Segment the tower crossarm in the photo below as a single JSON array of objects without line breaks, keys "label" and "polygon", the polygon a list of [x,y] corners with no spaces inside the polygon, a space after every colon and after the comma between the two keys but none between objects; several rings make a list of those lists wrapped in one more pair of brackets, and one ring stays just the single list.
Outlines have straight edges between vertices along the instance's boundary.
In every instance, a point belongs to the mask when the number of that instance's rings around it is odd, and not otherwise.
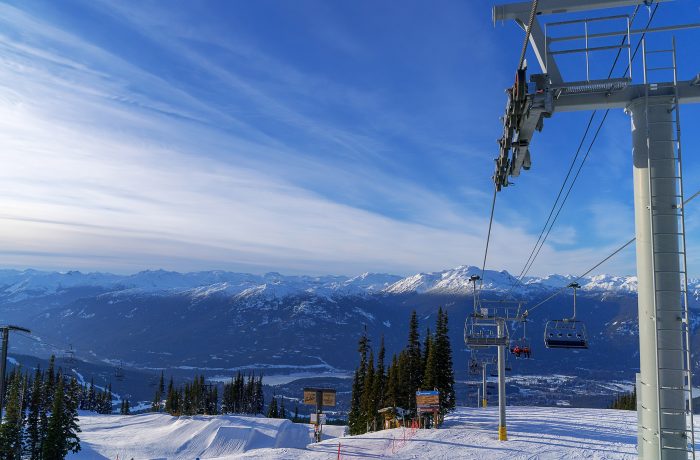
[{"label": "tower crossarm", "polygon": [[[568,13],[619,7],[635,6],[639,4],[639,0],[538,0],[537,15],[545,15],[563,13]],[[492,12],[493,21],[503,21],[512,19],[516,20],[523,15],[528,15],[530,11],[532,3],[530,0],[521,2],[498,5],[494,6]],[[655,0],[654,3],[668,2],[672,0]]]},{"label": "tower crossarm", "polygon": [[[568,93],[554,89],[554,111],[559,112],[566,112],[602,109],[626,108],[632,100],[645,96],[645,84],[627,86],[618,90],[604,91],[593,91],[577,93]],[[694,80],[679,81],[677,89],[678,100],[679,104],[700,103],[700,78],[696,77]],[[649,97],[664,96],[674,97],[676,91],[670,81],[669,83],[649,84]]]}]

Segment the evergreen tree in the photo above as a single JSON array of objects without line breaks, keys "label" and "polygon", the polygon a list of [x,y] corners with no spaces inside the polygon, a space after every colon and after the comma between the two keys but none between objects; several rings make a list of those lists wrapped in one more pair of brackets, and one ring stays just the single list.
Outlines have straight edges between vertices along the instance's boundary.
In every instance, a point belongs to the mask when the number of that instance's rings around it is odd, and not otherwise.
[{"label": "evergreen tree", "polygon": [[161,395],[165,394],[164,374],[164,372],[162,369],[158,387],[158,389]]},{"label": "evergreen tree", "polygon": [[610,409],[629,410],[636,410],[637,402],[636,388],[633,388],[633,391],[631,392],[621,394],[616,397],[608,408]]},{"label": "evergreen tree", "polygon": [[254,412],[252,412],[256,414],[260,414],[263,412],[264,404],[263,381],[263,377],[262,372],[255,384],[255,389]]},{"label": "evergreen tree", "polygon": [[64,452],[65,446],[65,441],[63,431],[64,403],[64,388],[62,379],[58,379],[52,399],[52,403],[51,414],[49,418],[45,441],[43,444],[43,459],[63,459],[67,452]]},{"label": "evergreen tree", "polygon": [[0,426],[0,459],[5,460],[15,460],[21,456],[23,436],[23,417],[21,409],[21,390],[22,374],[16,369],[10,377],[3,422]]},{"label": "evergreen tree", "polygon": [[294,423],[298,423],[299,422],[298,405],[297,403],[295,406],[294,414],[292,420]]},{"label": "evergreen tree", "polygon": [[437,365],[438,367],[437,347],[433,343],[433,338],[430,333],[430,330],[428,329],[425,341],[425,354],[426,354],[424,374],[422,384],[422,388],[426,390],[431,390],[438,387],[438,372]]},{"label": "evergreen tree", "polygon": [[215,385],[208,391],[207,395],[206,414],[211,415],[216,415],[218,411],[218,389]]},{"label": "evergreen tree", "polygon": [[411,409],[415,409],[415,393],[421,385],[423,370],[423,365],[418,327],[419,327],[416,310],[413,310],[409,324],[409,330],[408,341],[406,350],[407,364],[406,374],[407,394],[407,408]]},{"label": "evergreen tree", "polygon": [[369,431],[373,426],[373,422],[376,416],[376,411],[375,407],[376,399],[374,393],[374,359],[373,352],[370,350],[370,356],[367,365],[366,373],[364,379],[364,385],[362,390],[361,409],[361,416],[357,423],[362,422],[365,426],[364,430]]},{"label": "evergreen tree", "polygon": [[151,404],[151,412],[159,412],[163,409],[162,405],[162,401],[165,394],[164,379],[164,371],[161,371],[160,379],[157,385],[152,403]]},{"label": "evergreen tree", "polygon": [[64,399],[64,412],[62,415],[62,433],[64,458],[68,452],[76,453],[81,450],[80,441],[78,435],[81,431],[78,424],[78,409],[79,401],[78,397],[80,387],[75,378],[72,378]]},{"label": "evergreen tree", "polygon": [[267,418],[278,418],[279,412],[278,414],[278,410],[277,401],[275,397],[273,397],[269,407],[268,409]]},{"label": "evergreen tree", "polygon": [[168,390],[165,405],[165,411],[172,415],[176,415],[178,411],[177,404],[175,397],[175,391],[174,384],[172,376],[171,377],[168,386]]},{"label": "evergreen tree", "polygon": [[280,399],[279,418],[283,419],[287,418],[287,414],[285,408],[284,397],[281,397]]},{"label": "evergreen tree", "polygon": [[161,408],[162,394],[160,391],[159,387],[157,387],[154,396],[153,400],[151,404],[151,412],[160,412]]},{"label": "evergreen tree", "polygon": [[361,414],[362,383],[362,378],[360,375],[360,370],[359,368],[355,370],[353,380],[351,395],[351,404],[348,416],[348,421],[349,431],[351,435],[355,435],[364,433],[364,428],[361,423],[362,419]]},{"label": "evergreen tree", "polygon": [[436,350],[437,371],[436,372],[436,386],[440,392],[440,399],[441,413],[443,414],[447,411],[453,410],[456,405],[454,373],[451,346],[448,334],[448,317],[447,312],[440,308],[438,312],[438,317],[434,342],[434,347]]},{"label": "evergreen tree", "polygon": [[377,361],[377,366],[375,370],[374,393],[375,397],[376,407],[378,409],[385,407],[386,379],[385,359],[386,355],[384,340],[384,336],[382,334]]},{"label": "evergreen tree", "polygon": [[45,387],[44,392],[46,398],[45,405],[47,409],[52,406],[54,391],[55,393],[55,384],[56,380],[55,369],[55,356],[51,355],[48,368],[46,372],[46,376],[44,384]]},{"label": "evergreen tree", "polygon": [[404,349],[399,355],[398,367],[399,371],[399,391],[401,403],[401,407],[405,408],[409,408],[413,406],[415,401],[415,391],[410,388],[411,376],[411,363],[408,351]]},{"label": "evergreen tree", "polygon": [[95,379],[91,378],[90,385],[88,391],[87,399],[87,403],[85,408],[86,410],[95,411],[97,402],[96,399],[96,393],[94,384],[94,380]]},{"label": "evergreen tree", "polygon": [[354,374],[351,398],[351,405],[348,417],[349,430],[352,435],[364,433],[366,429],[366,424],[364,419],[362,403],[365,384],[364,380],[365,378],[367,366],[367,355],[369,348],[369,339],[367,335],[366,325],[362,334],[358,342],[358,351],[360,355],[360,363]]},{"label": "evergreen tree", "polygon": [[386,390],[386,394],[385,399],[387,404],[392,407],[398,407],[399,394],[398,377],[398,361],[397,356],[398,355],[394,354],[390,365],[387,373]]},{"label": "evergreen tree", "polygon": [[41,457],[41,450],[43,439],[45,432],[40,431],[40,415],[43,409],[43,397],[42,390],[43,376],[41,371],[38,367],[35,371],[34,377],[31,388],[31,394],[29,400],[28,412],[26,424],[26,435],[24,445],[24,451],[30,460],[39,460]]}]

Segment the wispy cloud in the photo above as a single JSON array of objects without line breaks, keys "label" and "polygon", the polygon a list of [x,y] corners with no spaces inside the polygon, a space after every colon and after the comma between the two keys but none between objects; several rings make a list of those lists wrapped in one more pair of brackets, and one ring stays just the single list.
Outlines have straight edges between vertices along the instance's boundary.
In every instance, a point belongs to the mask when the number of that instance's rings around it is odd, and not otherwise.
[{"label": "wispy cloud", "polygon": [[[488,221],[490,155],[483,144],[439,132],[439,117],[408,113],[385,89],[349,84],[299,67],[265,51],[244,36],[221,36],[228,31],[181,23],[183,13],[154,15],[148,6],[137,9],[122,3],[91,3],[85,8],[94,8],[174,63],[168,70],[120,51],[117,36],[111,44],[97,43],[81,32],[9,5],[0,5],[0,81],[0,139],[4,165],[0,172],[0,252],[6,265],[129,271],[156,266],[181,270],[222,268],[238,270],[353,273],[367,270],[406,273],[481,262]],[[488,266],[519,272],[536,239],[538,216],[506,199],[494,226]],[[600,221],[594,249],[574,243],[581,230],[567,222],[543,249],[535,271],[577,273],[596,262],[618,234],[602,237],[609,224]],[[315,30],[348,57],[367,53],[366,44],[340,27]],[[611,211],[609,202],[586,208],[587,215],[602,216]],[[465,109],[464,119],[484,118],[479,109]],[[486,136],[475,123],[469,128],[476,135]],[[617,266],[629,272],[629,257]]]}]

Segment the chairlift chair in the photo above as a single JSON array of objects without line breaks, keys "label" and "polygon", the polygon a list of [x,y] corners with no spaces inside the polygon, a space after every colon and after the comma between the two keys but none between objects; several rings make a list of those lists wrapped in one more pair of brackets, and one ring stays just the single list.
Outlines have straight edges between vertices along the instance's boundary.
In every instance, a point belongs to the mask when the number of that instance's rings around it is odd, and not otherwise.
[{"label": "chairlift chair", "polygon": [[122,364],[120,361],[120,366],[115,369],[114,376],[117,381],[123,381],[124,379],[124,374]]},{"label": "chairlift chair", "polygon": [[546,323],[544,336],[545,346],[548,348],[573,349],[588,349],[588,337],[585,324],[581,321],[576,319],[576,290],[581,287],[576,283],[571,283],[568,287],[572,287],[574,291],[573,312],[573,316],[569,318],[550,320]]},{"label": "chairlift chair", "polygon": [[523,332],[522,337],[514,340],[515,343],[513,345],[510,349],[511,354],[513,354],[517,358],[531,359],[532,350],[531,346],[530,341],[527,337],[526,332],[526,320],[523,320]]}]

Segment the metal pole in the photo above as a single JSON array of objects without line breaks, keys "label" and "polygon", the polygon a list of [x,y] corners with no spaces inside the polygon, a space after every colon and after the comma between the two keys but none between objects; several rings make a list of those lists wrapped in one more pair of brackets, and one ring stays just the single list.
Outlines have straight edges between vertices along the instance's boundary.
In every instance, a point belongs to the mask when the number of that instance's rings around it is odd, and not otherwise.
[{"label": "metal pole", "polygon": [[485,408],[487,407],[487,380],[486,373],[487,363],[483,361],[482,368],[482,407]]},{"label": "metal pole", "polygon": [[682,296],[679,259],[679,226],[675,210],[678,203],[676,185],[676,163],[674,159],[672,101],[667,97],[642,97],[632,101],[628,108],[632,118],[634,189],[635,217],[640,355],[639,394],[640,406],[638,413],[640,426],[638,451],[642,460],[660,459],[665,460],[687,459],[685,390],[684,385],[683,324],[680,318]]},{"label": "metal pole", "polygon": [[5,389],[5,379],[6,365],[8,344],[9,332],[9,327],[2,327],[2,348],[0,362],[0,423],[2,420],[3,412],[3,408]]},{"label": "metal pole", "polygon": [[[506,356],[505,345],[498,345],[498,390],[499,412],[499,441],[507,441],[506,420],[506,398],[505,389],[505,362]],[[505,338],[505,321],[502,319],[498,319],[498,338]]]},{"label": "metal pole", "polygon": [[316,442],[320,442],[322,438],[321,432],[322,428],[320,417],[320,415],[322,412],[322,392],[317,390],[316,395],[316,418],[317,428],[316,435],[317,433]]}]

